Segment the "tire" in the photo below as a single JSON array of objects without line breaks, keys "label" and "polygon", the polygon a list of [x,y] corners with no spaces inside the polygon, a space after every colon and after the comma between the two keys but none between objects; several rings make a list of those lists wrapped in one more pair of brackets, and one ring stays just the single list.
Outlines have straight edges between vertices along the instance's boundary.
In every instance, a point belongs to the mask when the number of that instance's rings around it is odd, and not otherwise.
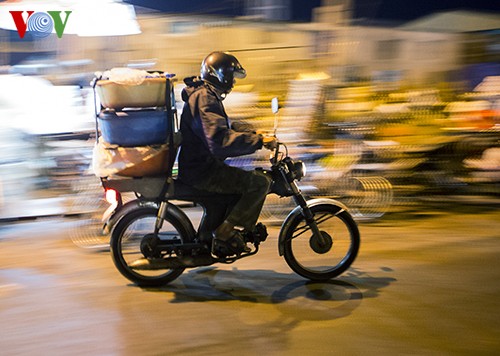
[{"label": "tire", "polygon": [[71,216],[75,215],[77,220],[69,232],[69,236],[74,244],[79,247],[86,249],[109,250],[109,235],[104,233],[103,226],[102,216],[104,212],[109,205],[103,198],[103,190],[100,182],[98,178],[93,176],[84,176],[74,181],[71,186],[71,195],[67,198],[69,207],[67,214]]},{"label": "tire", "polygon": [[[143,207],[129,213],[121,219],[114,229],[110,240],[111,256],[116,267],[122,275],[139,286],[162,286],[174,280],[183,273],[184,268],[149,270],[140,270],[132,268],[129,264],[145,257],[141,251],[141,243],[145,235],[153,233],[158,209],[153,207]],[[190,236],[179,220],[175,219],[168,215],[159,234],[168,238],[179,237],[185,242]]]},{"label": "tire", "polygon": [[314,238],[302,214],[298,214],[290,224],[284,236],[284,258],[292,270],[298,274],[313,281],[325,281],[336,277],[348,269],[357,256],[360,244],[360,235],[356,224],[350,214],[346,210],[339,212],[338,207],[332,204],[321,204],[310,207],[319,229],[329,243],[320,247]]}]

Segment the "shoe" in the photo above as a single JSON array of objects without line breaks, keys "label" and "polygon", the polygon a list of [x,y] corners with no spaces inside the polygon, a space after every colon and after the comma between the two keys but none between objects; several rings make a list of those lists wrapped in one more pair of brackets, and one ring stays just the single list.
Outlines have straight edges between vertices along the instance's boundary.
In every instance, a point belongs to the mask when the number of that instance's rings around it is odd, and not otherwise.
[{"label": "shoe", "polygon": [[244,240],[255,244],[260,244],[260,243],[265,241],[268,235],[266,226],[260,222],[254,227],[253,231],[244,230],[243,232]]},{"label": "shoe", "polygon": [[237,230],[233,230],[229,239],[222,239],[216,235],[212,241],[212,253],[219,257],[225,257],[235,255],[239,256],[242,252],[250,252],[251,250],[246,244],[246,243],[241,235]]}]

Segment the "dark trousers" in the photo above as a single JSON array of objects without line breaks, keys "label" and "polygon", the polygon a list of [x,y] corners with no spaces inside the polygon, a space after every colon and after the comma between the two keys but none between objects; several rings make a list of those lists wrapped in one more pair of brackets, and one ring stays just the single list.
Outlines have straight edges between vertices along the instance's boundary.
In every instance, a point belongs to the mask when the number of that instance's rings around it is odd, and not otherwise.
[{"label": "dark trousers", "polygon": [[195,188],[210,192],[224,194],[236,194],[241,196],[225,220],[234,225],[241,227],[249,231],[253,231],[259,216],[271,183],[271,179],[259,171],[246,171],[236,167],[229,166],[225,164],[220,164],[217,168],[212,170],[201,182],[195,185]]}]

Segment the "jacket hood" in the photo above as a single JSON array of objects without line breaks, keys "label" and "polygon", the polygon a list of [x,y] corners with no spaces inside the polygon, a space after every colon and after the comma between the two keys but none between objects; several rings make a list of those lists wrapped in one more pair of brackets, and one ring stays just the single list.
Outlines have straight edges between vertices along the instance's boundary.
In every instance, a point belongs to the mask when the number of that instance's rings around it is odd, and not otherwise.
[{"label": "jacket hood", "polygon": [[184,102],[187,102],[192,93],[196,91],[199,87],[203,85],[204,83],[200,78],[196,76],[191,76],[193,77],[188,77],[184,79],[184,84],[185,82],[186,86],[182,91],[181,97]]}]

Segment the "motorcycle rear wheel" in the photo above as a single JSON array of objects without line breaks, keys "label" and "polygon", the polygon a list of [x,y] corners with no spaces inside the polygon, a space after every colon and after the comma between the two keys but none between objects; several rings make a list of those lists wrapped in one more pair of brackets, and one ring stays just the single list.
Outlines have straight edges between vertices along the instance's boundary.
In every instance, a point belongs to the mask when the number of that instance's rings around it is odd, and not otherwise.
[{"label": "motorcycle rear wheel", "polygon": [[337,277],[349,268],[356,258],[360,244],[360,235],[356,224],[350,214],[346,210],[339,212],[337,205],[323,204],[310,207],[325,243],[321,245],[314,236],[303,215],[297,215],[286,232],[284,246],[284,258],[292,270],[298,274],[313,281],[325,281]]},{"label": "motorcycle rear wheel", "polygon": [[[158,209],[151,207],[144,207],[127,214],[122,218],[114,229],[110,241],[111,255],[114,263],[119,272],[126,278],[140,286],[162,286],[174,280],[183,273],[185,268],[144,270],[131,267],[134,262],[145,258],[141,250],[141,244],[146,235],[151,235],[154,231],[155,223]],[[167,239],[180,238],[183,242],[189,235],[188,233],[179,221],[171,217],[167,216],[159,233],[160,239]]]}]

